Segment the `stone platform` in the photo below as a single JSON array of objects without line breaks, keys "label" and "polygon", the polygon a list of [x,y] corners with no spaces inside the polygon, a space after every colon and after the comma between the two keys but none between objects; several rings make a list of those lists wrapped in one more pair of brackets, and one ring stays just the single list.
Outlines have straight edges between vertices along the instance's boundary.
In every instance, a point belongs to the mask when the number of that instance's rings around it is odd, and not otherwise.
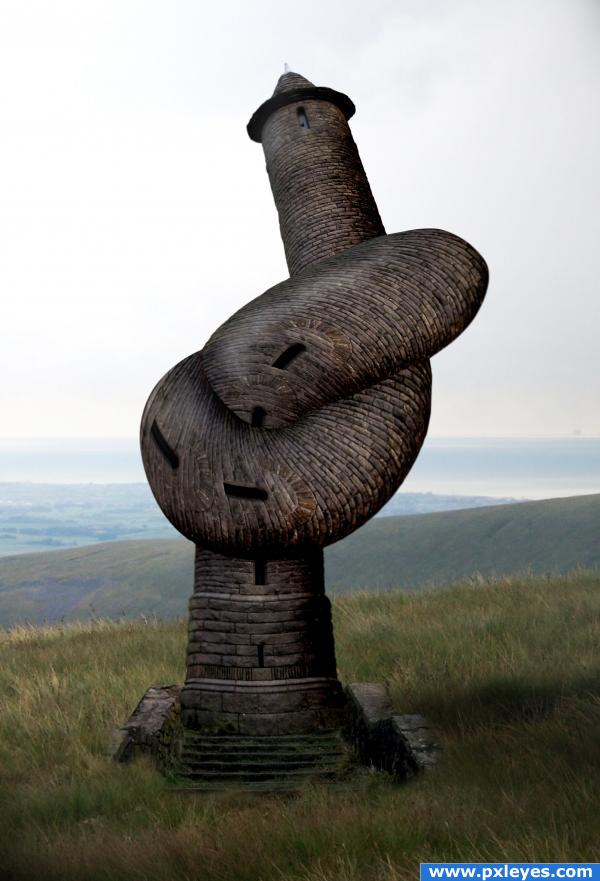
[{"label": "stone platform", "polygon": [[153,687],[148,690],[125,725],[113,732],[108,753],[117,761],[129,761],[139,754],[152,754],[173,788],[189,791],[295,791],[306,783],[319,782],[336,783],[352,781],[361,767],[386,772],[396,781],[404,782],[434,767],[440,753],[425,718],[418,715],[395,714],[385,685],[378,683],[353,683],[346,688],[344,714],[341,726],[317,728],[309,733],[242,733],[230,730],[218,731],[208,726],[192,728],[183,725],[179,699],[181,688],[175,685]]}]

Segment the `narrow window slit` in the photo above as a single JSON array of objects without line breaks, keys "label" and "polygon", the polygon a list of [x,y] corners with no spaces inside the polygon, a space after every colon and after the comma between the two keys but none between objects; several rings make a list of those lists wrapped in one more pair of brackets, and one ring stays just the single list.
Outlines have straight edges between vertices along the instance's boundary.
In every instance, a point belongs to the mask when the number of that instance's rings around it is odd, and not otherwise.
[{"label": "narrow window slit", "polygon": [[263,501],[266,501],[268,497],[267,491],[261,488],[257,487],[242,486],[234,484],[224,483],[224,490],[227,496],[238,498],[255,499]]},{"label": "narrow window slit", "polygon": [[260,644],[257,646],[258,652],[258,665],[260,668],[264,667],[264,644]]},{"label": "narrow window slit", "polygon": [[308,117],[304,108],[300,106],[297,110],[298,122],[300,127],[306,129],[310,128]]},{"label": "narrow window slit", "polygon": [[173,469],[177,468],[179,464],[179,458],[177,454],[168,443],[157,424],[156,420],[154,420],[151,426],[150,433],[152,438],[163,455]]},{"label": "narrow window slit", "polygon": [[257,585],[266,585],[266,573],[267,565],[265,559],[260,557],[255,559],[254,563],[255,583]]},{"label": "narrow window slit", "polygon": [[262,407],[258,406],[253,409],[251,419],[251,425],[254,427],[263,427],[265,418],[267,414],[265,410]]},{"label": "narrow window slit", "polygon": [[301,343],[295,343],[287,349],[274,361],[272,366],[282,370],[288,367],[290,363],[294,360],[306,350],[306,346]]}]

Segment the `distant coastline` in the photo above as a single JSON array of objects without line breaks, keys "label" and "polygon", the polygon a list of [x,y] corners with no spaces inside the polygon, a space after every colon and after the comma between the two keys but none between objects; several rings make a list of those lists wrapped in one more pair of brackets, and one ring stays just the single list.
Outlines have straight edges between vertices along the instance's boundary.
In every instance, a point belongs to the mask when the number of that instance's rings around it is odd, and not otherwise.
[{"label": "distant coastline", "polygon": [[[579,495],[600,492],[600,437],[572,436],[557,438],[428,438],[412,470],[402,488],[403,492],[521,499],[539,499]],[[0,440],[0,482],[13,482],[50,484],[109,484],[146,483],[137,440],[133,439],[102,439]]]},{"label": "distant coastline", "polygon": [[[178,536],[156,505],[146,482],[136,439],[111,440],[57,440],[0,441],[0,556],[79,546],[105,541]],[[403,486],[381,511],[379,516],[418,514],[488,506],[520,501],[582,496],[600,492],[600,438],[571,437],[567,438],[429,438]]]},{"label": "distant coastline", "polygon": [[[118,484],[63,484],[20,482],[0,482],[0,557],[65,548],[74,548],[101,542],[145,538],[175,538],[180,536],[161,512],[146,483]],[[380,512],[378,516],[409,515],[481,507],[508,503],[515,500],[480,497],[435,495],[430,493],[416,494],[401,492],[396,494]]]}]

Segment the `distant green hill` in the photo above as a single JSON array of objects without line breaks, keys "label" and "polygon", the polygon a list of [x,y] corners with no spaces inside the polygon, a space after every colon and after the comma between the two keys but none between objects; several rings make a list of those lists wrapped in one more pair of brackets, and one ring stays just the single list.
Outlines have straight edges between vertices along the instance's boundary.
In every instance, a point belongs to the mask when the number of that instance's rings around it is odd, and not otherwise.
[{"label": "distant green hill", "polygon": [[[488,578],[528,570],[537,573],[564,573],[576,567],[600,568],[600,494],[412,516],[378,518],[326,551],[327,587],[334,592],[358,588],[414,587],[446,583],[478,573]],[[28,621],[35,624],[99,615],[135,617],[141,614],[171,617],[184,614],[192,587],[193,547],[188,541],[173,539],[107,542],[80,548],[6,557],[0,561],[0,627]]]},{"label": "distant green hill", "polygon": [[535,573],[563,573],[579,566],[590,568],[600,567],[600,494],[472,509],[373,520],[328,551],[327,582],[332,589],[347,589],[368,585],[373,588],[444,583],[477,573],[488,577],[529,570]]},{"label": "distant green hill", "polygon": [[6,557],[0,560],[0,627],[26,621],[35,624],[100,616],[133,618],[142,614],[173,617],[185,614],[187,599],[191,592],[193,573],[193,544],[180,539],[151,539],[100,543],[77,548]]}]

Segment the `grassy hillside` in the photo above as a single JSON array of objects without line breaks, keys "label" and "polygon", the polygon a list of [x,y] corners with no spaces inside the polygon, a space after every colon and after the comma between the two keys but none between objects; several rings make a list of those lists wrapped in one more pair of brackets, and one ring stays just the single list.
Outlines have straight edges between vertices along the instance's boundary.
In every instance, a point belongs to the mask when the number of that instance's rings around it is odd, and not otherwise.
[{"label": "grassy hillside", "polygon": [[600,811],[600,754],[596,737],[600,723],[600,595],[598,574],[580,574],[565,578],[516,581],[483,587],[467,586],[410,596],[397,592],[338,596],[333,603],[340,674],[344,682],[369,679],[388,680],[397,710],[424,713],[435,724],[445,757],[433,775],[399,788],[374,773],[363,791],[340,792],[316,786],[293,798],[235,795],[198,796],[165,792],[161,778],[147,761],[121,767],[104,758],[103,748],[108,729],[124,720],[148,685],[182,680],[185,622],[98,622],[37,630],[24,628],[0,635],[0,870],[3,881],[129,881],[401,881],[417,878],[419,861],[600,861],[597,821]]},{"label": "grassy hillside", "polygon": [[153,540],[119,541],[91,545],[81,548],[7,557],[0,560],[0,626],[26,622],[38,624],[76,618],[85,619],[91,616],[135,617],[141,614],[175,617],[185,614],[193,580],[193,547],[189,542],[178,539],[157,539]]},{"label": "grassy hillside", "polygon": [[[600,568],[600,495],[578,497],[413,516],[378,518],[326,551],[327,588],[335,592],[367,586],[374,588],[407,587],[445,583],[478,573],[488,576],[527,571],[565,573],[576,567]],[[169,617],[185,614],[192,587],[193,546],[187,541],[163,539],[113,542],[73,549],[7,557],[0,560],[0,627],[28,621],[35,624],[100,616],[133,618],[142,614]]]},{"label": "grassy hillside", "polygon": [[372,521],[328,551],[328,583],[333,588],[380,587],[429,583],[443,583],[477,573],[491,576],[530,570],[534,573],[565,572],[577,566],[600,568],[600,494],[590,495],[398,518],[386,518]]}]

